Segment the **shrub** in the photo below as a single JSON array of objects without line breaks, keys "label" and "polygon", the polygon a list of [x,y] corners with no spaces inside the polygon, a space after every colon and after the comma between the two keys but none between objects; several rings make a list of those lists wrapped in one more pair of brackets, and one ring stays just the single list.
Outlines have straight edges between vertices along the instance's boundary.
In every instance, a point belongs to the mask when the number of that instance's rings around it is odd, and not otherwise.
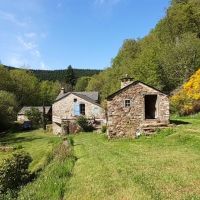
[{"label": "shrub", "polygon": [[84,116],[80,116],[79,118],[78,116],[77,122],[79,126],[84,130],[82,131],[89,132],[94,130],[94,128]]},{"label": "shrub", "polygon": [[39,110],[39,109],[32,107],[31,109],[26,111],[25,114],[29,120],[34,124],[32,125],[39,125],[40,124],[42,120],[40,111]]},{"label": "shrub", "polygon": [[196,113],[200,111],[200,88],[200,84],[199,80],[200,76],[200,69],[196,71],[196,73],[192,76],[190,77],[189,81],[185,83],[179,91],[171,97],[170,101],[171,105],[171,111],[180,115],[187,115]]},{"label": "shrub", "polygon": [[31,175],[29,171],[28,170],[29,165],[32,160],[31,156],[27,153],[22,151],[14,153],[13,153],[12,157],[4,160],[1,166],[0,171],[0,197],[10,191],[14,191],[18,190],[20,186],[25,185],[30,179]]},{"label": "shrub", "polygon": [[104,133],[106,132],[107,128],[106,124],[105,126],[104,124],[101,128],[101,132]]}]

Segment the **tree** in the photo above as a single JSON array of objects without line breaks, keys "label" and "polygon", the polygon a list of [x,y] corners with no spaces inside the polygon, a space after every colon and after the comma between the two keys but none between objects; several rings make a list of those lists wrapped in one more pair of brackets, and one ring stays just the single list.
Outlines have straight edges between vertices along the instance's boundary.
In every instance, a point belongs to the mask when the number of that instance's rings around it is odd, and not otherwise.
[{"label": "tree", "polygon": [[17,102],[14,94],[13,94],[9,92],[0,90],[0,129],[2,130],[8,128],[13,122],[16,118],[16,114]]},{"label": "tree", "polygon": [[42,81],[41,83],[40,81],[39,90],[39,97],[40,101],[39,104],[41,105],[45,104],[43,105],[47,106],[51,105],[56,98],[56,97],[59,93],[61,87],[59,82],[57,80],[56,82],[50,81]]},{"label": "tree", "polygon": [[76,80],[75,76],[74,71],[71,65],[69,65],[66,71],[65,79],[66,83],[67,84],[71,85],[73,88],[75,86]]},{"label": "tree", "polygon": [[31,109],[26,111],[25,114],[29,120],[34,124],[32,125],[36,125],[36,126],[40,124],[41,122],[41,114],[39,110],[39,109],[32,107],[31,108]]},{"label": "tree", "polygon": [[9,71],[4,67],[2,66],[4,65],[0,65],[0,90],[10,91],[12,87],[11,79]]},{"label": "tree", "polygon": [[21,106],[28,105],[33,105],[37,104],[38,99],[39,87],[39,82],[37,78],[30,72],[23,70],[12,70],[11,69],[10,74],[12,85],[11,92],[13,92],[16,96],[18,102]]},{"label": "tree", "polygon": [[86,77],[82,77],[78,79],[75,87],[75,91],[86,91],[86,89],[91,78],[92,77],[90,77],[84,76]]},{"label": "tree", "polygon": [[39,94],[40,98],[40,102],[43,107],[42,121],[43,123],[43,129],[46,130],[46,117],[45,106],[47,105],[51,105],[55,99],[58,94],[60,90],[60,84],[58,82],[46,81],[42,81],[40,84],[40,90]]}]

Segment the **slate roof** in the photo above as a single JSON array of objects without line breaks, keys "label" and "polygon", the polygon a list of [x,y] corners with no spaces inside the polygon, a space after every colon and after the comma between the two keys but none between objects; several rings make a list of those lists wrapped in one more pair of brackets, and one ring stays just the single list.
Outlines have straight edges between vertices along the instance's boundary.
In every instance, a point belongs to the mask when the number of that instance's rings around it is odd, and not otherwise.
[{"label": "slate roof", "polygon": [[[26,106],[22,107],[22,108],[18,113],[18,115],[24,115],[26,111],[28,111],[32,108],[37,108],[42,114],[43,110],[43,107],[41,106]],[[45,113],[48,114],[49,110],[50,112],[51,107],[52,106],[45,106]]]},{"label": "slate roof", "polygon": [[112,94],[107,97],[106,99],[109,100],[111,99],[115,96],[120,93],[125,89],[129,88],[129,87],[137,84],[140,83],[147,86],[148,87],[149,87],[155,90],[156,91],[161,93],[167,95],[167,94],[149,85],[140,81],[135,81],[126,86],[118,90]]},{"label": "slate roof", "polygon": [[72,93],[73,94],[79,96],[79,97],[84,99],[92,103],[96,103],[97,105],[99,98],[99,93],[97,92],[68,92],[66,93],[60,93],[57,97],[55,101],[56,102],[67,96]]}]

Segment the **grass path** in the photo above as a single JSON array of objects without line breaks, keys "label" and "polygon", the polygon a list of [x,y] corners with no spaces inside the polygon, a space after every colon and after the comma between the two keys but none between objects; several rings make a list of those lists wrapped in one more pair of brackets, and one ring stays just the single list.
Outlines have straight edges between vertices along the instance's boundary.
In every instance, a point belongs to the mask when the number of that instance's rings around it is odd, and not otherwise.
[{"label": "grass path", "polygon": [[65,199],[97,200],[99,199],[112,200],[163,199],[200,199],[200,119],[189,118],[184,120],[185,124],[179,126],[172,130],[162,131],[157,136],[149,137],[143,137],[137,140],[132,140],[124,139],[112,141],[108,141],[103,135],[91,134],[82,134],[74,136],[75,146],[75,154],[78,159],[76,162],[72,176],[66,187]]},{"label": "grass path", "polygon": [[[41,167],[43,164],[46,158],[48,153],[50,153],[54,145],[59,143],[61,139],[56,136],[54,136],[50,134],[44,133],[43,130],[39,129],[39,130],[30,131],[17,133],[10,133],[4,137],[0,138],[0,145],[3,145],[16,147],[21,146],[23,150],[29,152],[33,159],[32,164],[31,162],[30,169],[33,171]],[[0,164],[2,160],[12,154],[10,153],[12,152],[0,152]]]}]

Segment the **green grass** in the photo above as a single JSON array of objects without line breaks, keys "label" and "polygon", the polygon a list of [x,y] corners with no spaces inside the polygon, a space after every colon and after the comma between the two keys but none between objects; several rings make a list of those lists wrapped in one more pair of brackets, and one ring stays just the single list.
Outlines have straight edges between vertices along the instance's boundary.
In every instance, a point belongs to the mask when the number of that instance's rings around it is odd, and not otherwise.
[{"label": "green grass", "polygon": [[175,118],[175,122],[179,124],[177,127],[159,132],[156,136],[144,137],[134,140],[126,139],[114,140],[108,141],[105,136],[96,134],[82,134],[74,136],[74,145],[75,154],[78,159],[76,162],[71,179],[66,182],[65,193],[64,199],[98,200],[103,199],[113,200],[162,199],[193,199],[195,200],[200,199],[200,119],[197,115],[196,117]]},{"label": "green grass", "polygon": [[[61,141],[61,138],[52,135],[47,133],[44,133],[42,129],[38,130],[30,131],[26,132],[14,133],[10,133],[5,136],[0,138],[0,145],[12,146],[16,147],[20,145],[22,146],[22,150],[29,152],[31,156],[33,159],[33,161],[30,166],[31,171],[34,171],[42,167],[46,159],[48,154],[52,151],[53,147]],[[11,155],[11,152],[0,152],[0,163],[5,158]]]},{"label": "green grass", "polygon": [[63,199],[66,184],[69,180],[71,176],[74,165],[76,159],[73,155],[73,149],[70,145],[60,144],[54,151],[52,155],[53,155],[53,160],[45,168],[37,179],[27,185],[21,190],[17,199],[20,200],[42,200],[46,199],[51,200],[56,200]]}]

